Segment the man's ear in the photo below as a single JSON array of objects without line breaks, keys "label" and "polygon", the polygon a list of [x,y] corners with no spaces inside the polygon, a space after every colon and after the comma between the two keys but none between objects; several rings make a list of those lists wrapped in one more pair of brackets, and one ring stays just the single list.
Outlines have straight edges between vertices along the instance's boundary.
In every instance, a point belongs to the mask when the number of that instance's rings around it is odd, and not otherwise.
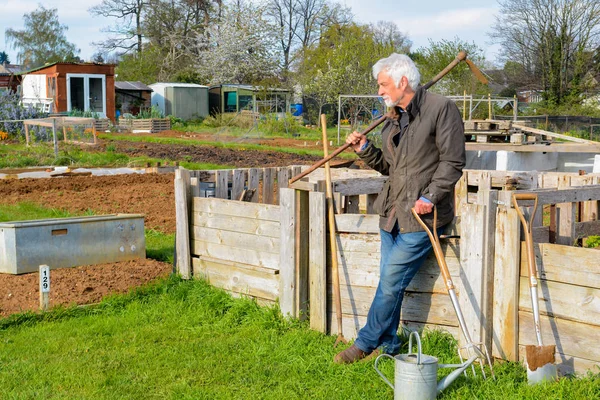
[{"label": "man's ear", "polygon": [[399,88],[405,89],[408,85],[408,80],[406,76],[402,76],[400,82]]}]

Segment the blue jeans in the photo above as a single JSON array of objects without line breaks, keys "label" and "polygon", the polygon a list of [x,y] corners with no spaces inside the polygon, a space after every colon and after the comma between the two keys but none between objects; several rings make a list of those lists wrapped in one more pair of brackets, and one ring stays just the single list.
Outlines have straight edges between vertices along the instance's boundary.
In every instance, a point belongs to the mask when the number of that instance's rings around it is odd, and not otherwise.
[{"label": "blue jeans", "polygon": [[[376,293],[367,316],[367,323],[359,332],[354,344],[364,352],[369,353],[381,346],[384,353],[397,354],[400,348],[400,342],[397,334],[400,318],[401,306],[405,290],[427,257],[432,247],[431,243],[426,232],[422,231],[400,234],[397,223],[392,232],[380,231],[381,247],[380,278]],[[438,234],[443,233],[444,227],[438,229]]]}]

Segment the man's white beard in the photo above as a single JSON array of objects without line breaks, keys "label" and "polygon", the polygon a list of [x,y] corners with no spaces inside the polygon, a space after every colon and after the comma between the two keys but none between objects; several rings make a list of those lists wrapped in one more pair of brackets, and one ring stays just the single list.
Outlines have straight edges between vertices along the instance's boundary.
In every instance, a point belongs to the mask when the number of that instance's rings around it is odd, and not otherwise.
[{"label": "man's white beard", "polygon": [[388,107],[395,107],[398,103],[399,101],[394,102],[388,98],[384,98],[385,105]]}]

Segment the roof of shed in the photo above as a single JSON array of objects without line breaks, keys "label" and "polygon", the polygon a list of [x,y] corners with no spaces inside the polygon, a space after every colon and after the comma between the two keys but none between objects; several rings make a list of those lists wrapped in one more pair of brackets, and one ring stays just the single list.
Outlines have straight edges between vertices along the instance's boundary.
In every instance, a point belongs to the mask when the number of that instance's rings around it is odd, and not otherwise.
[{"label": "roof of shed", "polygon": [[152,92],[153,90],[152,88],[138,81],[116,81],[115,84],[115,89],[119,90],[138,91],[148,91]]},{"label": "roof of shed", "polygon": [[208,86],[201,85],[197,84],[189,83],[167,82],[158,82],[148,85],[152,88],[153,87],[191,87],[204,88],[208,88]]}]

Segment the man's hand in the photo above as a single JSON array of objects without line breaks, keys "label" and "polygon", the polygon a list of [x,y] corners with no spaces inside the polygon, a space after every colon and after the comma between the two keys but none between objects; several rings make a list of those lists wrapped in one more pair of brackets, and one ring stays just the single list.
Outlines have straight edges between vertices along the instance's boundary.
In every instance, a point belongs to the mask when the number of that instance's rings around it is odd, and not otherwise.
[{"label": "man's hand", "polygon": [[422,215],[431,213],[433,210],[433,203],[420,199],[415,202],[414,208],[417,213],[417,214]]},{"label": "man's hand", "polygon": [[346,137],[346,143],[349,143],[355,152],[358,152],[367,141],[367,140],[366,136],[360,133],[361,132],[354,131]]}]

